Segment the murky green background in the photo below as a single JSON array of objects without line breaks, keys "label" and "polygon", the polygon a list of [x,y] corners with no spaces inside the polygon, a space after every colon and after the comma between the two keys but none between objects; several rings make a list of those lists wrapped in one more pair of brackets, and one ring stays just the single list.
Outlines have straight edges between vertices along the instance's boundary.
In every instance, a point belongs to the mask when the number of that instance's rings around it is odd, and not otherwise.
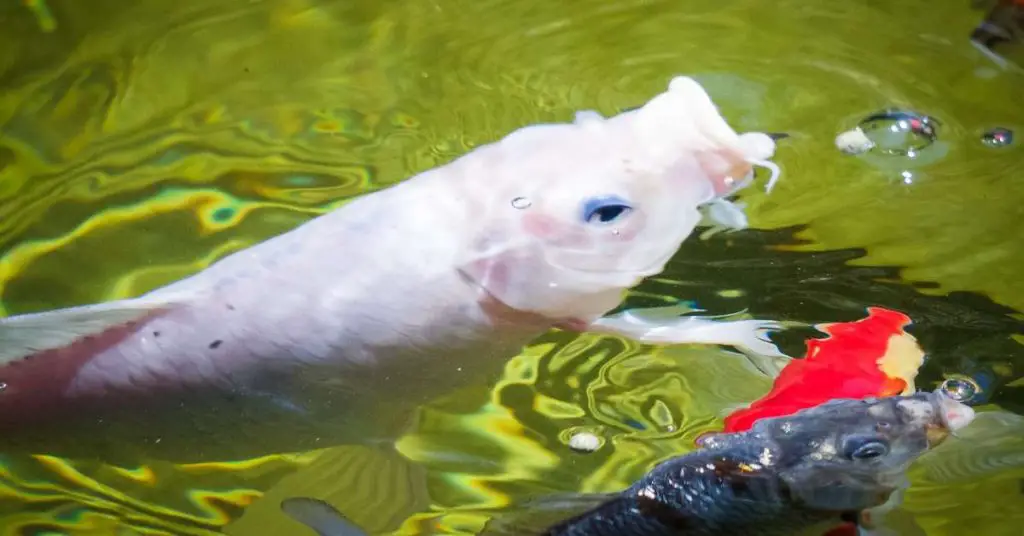
[{"label": "murky green background", "polygon": [[[539,1],[93,0],[5,0],[0,7],[0,306],[10,314],[131,296],[191,273],[224,255],[286,230],[358,194],[385,187],[528,123],[569,119],[574,110],[593,107],[607,113],[643,103],[678,73],[697,76],[737,130],[785,131],[793,135],[777,151],[783,179],[771,196],[752,190],[744,194],[755,230],[688,243],[662,279],[645,283],[631,300],[642,306],[669,297],[695,299],[705,309],[813,323],[859,318],[868,304],[900,308],[915,316],[918,336],[932,358],[922,373],[923,388],[952,373],[992,374],[999,385],[985,409],[1023,410],[1022,347],[1024,192],[1024,143],[996,150],[979,143],[980,133],[993,126],[1024,129],[1024,74],[999,68],[966,43],[980,16],[966,1],[824,2],[731,0],[543,2]],[[706,348],[647,349],[613,338],[551,334],[511,361],[498,389],[478,386],[425,410],[419,430],[401,442],[403,453],[427,467],[433,501],[403,526],[406,533],[474,531],[487,518],[478,511],[554,490],[609,490],[625,485],[663,457],[689,449],[696,434],[719,426],[723,411],[765,393],[770,383],[732,353]],[[219,463],[118,468],[85,462],[3,455],[0,473],[1,534],[213,534],[287,474],[300,480],[314,453]],[[905,506],[929,536],[964,534],[1019,536],[1024,519],[1024,432],[998,441],[998,469],[968,478],[919,467]],[[889,106],[911,107],[941,119],[940,141],[920,160],[845,156],[834,150],[833,137],[866,115]],[[355,520],[372,526],[402,500],[374,492],[374,474],[310,480],[310,495],[346,485]],[[563,441],[578,426],[601,433],[607,443],[593,455],[572,454]],[[286,520],[263,519],[257,534],[299,534]],[[782,340],[798,356],[802,332]]]}]

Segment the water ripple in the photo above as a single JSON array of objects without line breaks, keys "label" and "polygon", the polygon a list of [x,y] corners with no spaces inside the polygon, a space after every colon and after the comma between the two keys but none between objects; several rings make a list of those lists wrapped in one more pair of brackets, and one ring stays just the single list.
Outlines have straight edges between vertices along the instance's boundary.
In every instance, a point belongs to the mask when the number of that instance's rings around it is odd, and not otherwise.
[{"label": "water ripple", "polygon": [[[20,312],[135,295],[193,272],[237,249],[283,231],[365,192],[390,185],[528,123],[568,119],[581,107],[610,113],[642,103],[676,73],[696,74],[736,128],[790,133],[777,152],[784,179],[770,196],[753,189],[742,194],[756,230],[689,242],[663,275],[629,294],[628,306],[666,305],[684,299],[717,314],[735,312],[808,324],[859,318],[868,304],[904,309],[915,319],[915,334],[929,353],[921,385],[935,385],[946,372],[984,367],[997,379],[991,403],[1022,412],[1019,386],[1022,359],[1019,225],[1021,143],[993,151],[978,141],[991,125],[1022,126],[1024,115],[1012,100],[1024,82],[1018,72],[976,76],[987,60],[961,39],[968,6],[914,0],[888,4],[727,1],[532,2],[445,0],[430,2],[352,2],[313,0],[138,2],[48,0],[54,31],[46,33],[18,1],[1,4],[0,67],[0,282],[5,312]],[[743,356],[718,348],[649,348],[617,338],[550,333],[512,360],[493,394],[478,388],[425,409],[420,428],[401,443],[404,452],[435,471],[436,507],[406,522],[410,533],[474,531],[486,517],[472,508],[502,508],[521,498],[550,491],[609,490],[626,484],[660,459],[692,448],[694,437],[719,426],[724,411],[762,395],[770,383]],[[4,529],[110,532],[119,519],[148,533],[210,534],[300,462],[259,460],[252,465],[109,467],[49,459],[18,460],[3,458]],[[1005,471],[1018,463],[1016,443],[1006,442],[984,458],[955,456],[923,473],[909,504],[934,536],[1021,525],[985,498],[1014,496]],[[934,162],[843,158],[831,145],[835,135],[873,111],[895,106],[922,110],[941,119],[947,152]],[[559,439],[565,430],[599,429],[608,442],[592,454],[575,454]],[[777,336],[789,353],[800,354],[810,330],[798,328]]]}]

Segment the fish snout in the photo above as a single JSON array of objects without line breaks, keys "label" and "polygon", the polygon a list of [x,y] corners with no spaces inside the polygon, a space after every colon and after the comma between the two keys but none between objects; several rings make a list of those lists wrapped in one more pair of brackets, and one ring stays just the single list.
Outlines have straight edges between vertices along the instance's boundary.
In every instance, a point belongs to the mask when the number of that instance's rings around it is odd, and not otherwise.
[{"label": "fish snout", "polygon": [[929,446],[934,447],[940,444],[951,435],[955,435],[973,421],[975,414],[973,409],[940,391],[901,400],[897,405],[911,420],[915,424],[923,427],[926,431]]},{"label": "fish snout", "polygon": [[950,433],[955,436],[972,422],[976,416],[976,412],[969,406],[951,397],[940,390],[934,393],[942,426]]}]

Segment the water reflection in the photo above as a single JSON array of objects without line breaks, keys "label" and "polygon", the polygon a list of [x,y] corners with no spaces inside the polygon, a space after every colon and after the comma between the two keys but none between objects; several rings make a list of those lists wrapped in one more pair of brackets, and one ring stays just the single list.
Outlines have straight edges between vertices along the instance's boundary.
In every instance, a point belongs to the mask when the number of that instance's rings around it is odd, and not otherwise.
[{"label": "water reflection", "polygon": [[[855,320],[867,304],[903,309],[915,319],[912,331],[930,355],[919,381],[929,389],[951,375],[991,371],[988,405],[1024,411],[1022,383],[1019,222],[1021,144],[994,151],[978,142],[978,133],[992,126],[1024,124],[1021,108],[1006,96],[1020,94],[1021,76],[1009,70],[974,76],[990,63],[961,39],[969,5],[918,0],[880,7],[858,2],[816,10],[792,1],[589,2],[349,2],[314,0],[144,2],[50,0],[0,5],[0,249],[1,306],[10,314],[130,296],[194,272],[227,253],[284,231],[363,192],[386,186],[528,122],[569,119],[580,107],[609,112],[637,104],[675,72],[696,73],[737,128],[787,132],[778,157],[786,174],[773,194],[746,193],[753,229],[689,243],[664,276],[647,282],[628,298],[628,306],[663,305],[685,298],[714,313],[738,311],[805,324]],[[615,339],[552,332],[511,361],[497,389],[457,395],[425,410],[419,430],[404,440],[402,450],[429,468],[435,503],[405,525],[412,531],[470,532],[482,521],[472,508],[503,508],[515,498],[552,490],[595,490],[624,485],[657,459],[686,448],[733,405],[758,397],[770,384],[743,356],[715,348],[646,349]],[[311,457],[272,456],[239,463],[171,464],[174,455],[207,453],[215,460],[282,449],[289,434],[233,435],[245,422],[204,423],[178,416],[179,433],[137,444],[85,422],[80,433],[62,429],[60,446],[107,449],[120,443],[145,459],[122,467],[6,453],[0,475],[3,531],[113,532],[118,521],[143,533],[209,534],[285,475],[301,474]],[[991,467],[984,481],[952,471],[921,474],[909,504],[932,536],[1017,529],[1023,521],[1010,502],[1019,496],[1020,445],[1000,440],[995,454],[956,465]],[[916,157],[841,158],[830,144],[835,133],[888,106],[924,110],[942,119],[941,139]],[[560,435],[573,429],[600,430],[606,444],[588,455],[572,454]],[[796,328],[777,337],[788,353],[799,354],[811,329]],[[269,409],[246,413],[268,421]]]},{"label": "water reflection", "polygon": [[[771,383],[740,354],[705,348],[653,349],[633,346],[619,339],[551,333],[511,364],[486,413],[512,419],[521,430],[513,431],[494,424],[486,438],[519,438],[518,447],[503,453],[508,467],[562,453],[558,464],[537,466],[528,477],[510,482],[499,475],[471,474],[446,473],[445,481],[499,492],[503,500],[471,501],[466,493],[436,498],[445,508],[480,509],[479,521],[507,502],[550,491],[607,491],[626,485],[659,460],[692,449],[695,438],[720,426],[719,419],[733,407],[762,395]],[[741,231],[728,239],[689,243],[672,262],[672,281],[648,281],[627,300],[627,306],[650,306],[679,293],[681,286],[702,308],[718,313],[749,307],[753,316],[768,311],[799,323],[859,319],[867,305],[875,304],[905,310],[916,322],[910,329],[930,355],[918,381],[922,389],[935,389],[949,373],[984,364],[999,375],[990,400],[974,401],[1019,411],[1024,410],[1024,391],[1008,385],[1021,376],[1022,349],[1014,338],[1024,333],[1024,324],[1015,311],[973,294],[933,295],[934,284],[902,282],[900,267],[867,267],[855,265],[864,251],[792,252],[784,249],[798,242],[799,227],[775,232]],[[601,430],[607,446],[584,457],[567,455],[565,447],[546,438],[564,437],[565,430]],[[1016,460],[1010,432],[992,429],[992,449],[970,463],[984,465],[991,455],[991,463],[1019,472],[1024,469]],[[918,496],[949,505],[963,499],[941,494],[936,486],[957,497],[956,489],[919,479],[920,495],[912,487],[908,504],[919,509]],[[423,430],[417,433],[418,448],[457,457],[459,440]],[[779,338],[789,353],[801,352],[803,337],[822,335],[807,328],[788,331]],[[567,471],[583,476],[583,481],[562,481],[551,473]],[[962,471],[935,463],[929,470]]]},{"label": "water reflection", "polygon": [[905,156],[909,158],[914,158],[922,151],[934,143],[938,138],[939,121],[934,118],[911,111],[895,110],[887,110],[869,115],[860,122],[859,127],[874,146],[881,152],[887,154]]},{"label": "water reflection", "polygon": [[1011,144],[1014,138],[1013,131],[1005,128],[995,128],[985,132],[982,136],[982,143],[992,148],[1004,147]]}]

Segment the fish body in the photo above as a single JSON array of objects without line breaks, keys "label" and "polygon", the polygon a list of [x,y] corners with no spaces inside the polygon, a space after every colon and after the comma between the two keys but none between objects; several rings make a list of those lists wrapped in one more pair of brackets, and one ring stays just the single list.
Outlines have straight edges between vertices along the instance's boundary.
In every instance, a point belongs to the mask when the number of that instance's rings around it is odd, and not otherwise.
[{"label": "fish body", "polygon": [[[499,536],[789,536],[827,529],[843,519],[855,519],[861,511],[881,505],[902,485],[908,467],[927,451],[972,422],[975,413],[968,407],[939,392],[871,399],[839,399],[786,416],[761,419],[749,431],[717,435],[697,451],[664,461],[623,492],[540,499],[509,518],[492,521],[481,534]],[[346,536],[359,533],[336,510],[305,498],[289,499],[305,508],[287,513],[323,536]],[[545,519],[564,515],[563,519],[547,526]]]},{"label": "fish body", "polygon": [[900,485],[910,464],[925,452],[971,422],[975,413],[969,408],[938,392],[867,400],[852,399],[836,400],[786,416],[759,420],[750,431],[716,436],[698,451],[663,462],[628,489],[609,498],[600,505],[543,531],[544,536],[656,536],[660,535],[753,536],[791,535],[828,528],[842,519],[856,518],[859,512],[883,504]]},{"label": "fish body", "polygon": [[[79,420],[82,415],[147,414],[143,407],[187,408],[190,413],[262,420],[266,412],[212,407],[252,400],[303,421],[334,423],[332,441],[385,441],[405,431],[415,407],[453,389],[499,375],[505,360],[552,326],[624,336],[643,342],[727,344],[754,353],[781,355],[765,334],[781,326],[759,319],[727,322],[692,317],[652,320],[629,314],[606,316],[641,279],[659,273],[700,220],[699,207],[750,182],[755,164],[771,166],[772,140],[762,133],[734,133],[696,80],[676,76],[665,91],[637,109],[605,119],[595,112],[581,113],[573,123],[531,125],[387,189],[362,196],[291,231],[225,257],[199,273],[136,298],[0,319],[0,428],[5,445],[52,419]],[[147,425],[193,419],[149,417]],[[283,451],[293,434],[277,434]]]},{"label": "fish body", "polygon": [[688,456],[660,465],[623,494],[580,516],[543,531],[542,536],[658,536],[662,535],[739,536],[792,536],[798,530],[822,524],[840,517],[834,512],[822,512],[796,507],[784,499],[786,489],[781,480],[768,473],[746,476],[741,468],[757,461],[764,450],[760,445],[750,444],[719,452],[706,452]]},{"label": "fish body", "polygon": [[725,418],[723,432],[747,431],[758,419],[789,415],[799,410],[815,406],[832,399],[881,397],[912,393],[916,390],[914,380],[924,360],[924,355],[915,338],[903,329],[912,322],[910,318],[902,313],[878,307],[871,307],[866,318],[853,322],[828,324],[817,327],[829,337],[808,340],[806,356],[788,362],[775,380],[769,393],[744,408],[734,411]]}]

